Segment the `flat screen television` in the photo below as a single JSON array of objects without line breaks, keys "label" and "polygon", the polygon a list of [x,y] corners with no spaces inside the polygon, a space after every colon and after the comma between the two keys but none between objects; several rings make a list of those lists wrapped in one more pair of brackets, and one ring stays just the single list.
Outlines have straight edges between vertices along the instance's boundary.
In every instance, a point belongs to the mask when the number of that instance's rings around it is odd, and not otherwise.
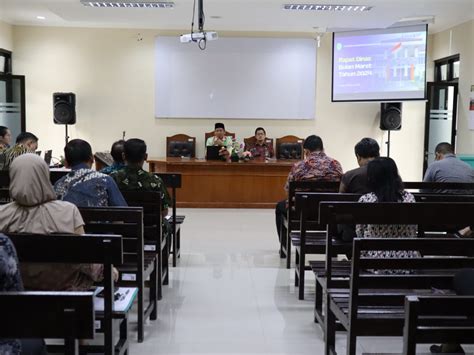
[{"label": "flat screen television", "polygon": [[340,32],[333,34],[332,89],[332,102],[357,101],[391,101],[426,100],[426,68],[427,46],[427,25],[410,26],[375,30]]}]

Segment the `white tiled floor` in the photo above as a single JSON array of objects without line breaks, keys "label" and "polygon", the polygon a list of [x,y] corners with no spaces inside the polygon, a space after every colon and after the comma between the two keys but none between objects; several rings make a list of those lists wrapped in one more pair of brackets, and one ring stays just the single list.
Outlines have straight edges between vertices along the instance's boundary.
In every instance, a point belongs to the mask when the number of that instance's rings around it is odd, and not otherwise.
[{"label": "white tiled floor", "polygon": [[[131,354],[322,354],[324,349],[321,330],[313,321],[313,288],[312,275],[308,274],[308,294],[305,301],[298,301],[295,293],[293,272],[285,268],[277,253],[277,242],[273,210],[243,210],[181,209],[178,213],[187,215],[182,232],[182,255],[177,268],[171,268],[170,285],[165,287],[163,300],[159,302],[158,320],[146,325],[145,341],[140,344],[136,342],[135,322],[130,325]],[[401,338],[362,338],[358,347],[358,353],[368,352],[401,353]],[[338,334],[337,342],[338,354],[345,354],[345,334]]]}]

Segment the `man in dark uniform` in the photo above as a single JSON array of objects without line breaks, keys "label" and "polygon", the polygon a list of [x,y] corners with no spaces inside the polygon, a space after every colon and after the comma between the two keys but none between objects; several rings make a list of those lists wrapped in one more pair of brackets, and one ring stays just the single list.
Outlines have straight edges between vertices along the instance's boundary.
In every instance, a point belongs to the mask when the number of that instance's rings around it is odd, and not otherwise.
[{"label": "man in dark uniform", "polygon": [[148,172],[143,169],[143,165],[147,158],[147,147],[144,141],[140,139],[128,139],[124,145],[124,159],[126,164],[125,167],[118,171],[114,172],[110,175],[116,182],[120,190],[132,190],[153,191],[157,191],[161,193],[163,216],[164,218],[168,213],[168,209],[171,204],[171,200],[165,185],[161,178],[154,174]]}]

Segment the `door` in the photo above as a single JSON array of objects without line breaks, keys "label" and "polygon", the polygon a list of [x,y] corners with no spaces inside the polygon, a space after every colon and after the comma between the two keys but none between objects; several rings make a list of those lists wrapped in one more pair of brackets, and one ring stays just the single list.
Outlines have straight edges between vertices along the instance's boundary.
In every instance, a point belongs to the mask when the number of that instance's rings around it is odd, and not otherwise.
[{"label": "door", "polygon": [[25,131],[25,76],[9,75],[0,75],[0,125],[8,127],[12,133],[13,141],[18,134]]},{"label": "door", "polygon": [[424,157],[423,172],[423,176],[429,164],[434,161],[435,156],[434,151],[437,144],[443,142],[447,142],[455,147],[456,139],[456,124],[458,96],[458,83],[437,83],[429,82],[427,85],[427,96],[425,126]]}]

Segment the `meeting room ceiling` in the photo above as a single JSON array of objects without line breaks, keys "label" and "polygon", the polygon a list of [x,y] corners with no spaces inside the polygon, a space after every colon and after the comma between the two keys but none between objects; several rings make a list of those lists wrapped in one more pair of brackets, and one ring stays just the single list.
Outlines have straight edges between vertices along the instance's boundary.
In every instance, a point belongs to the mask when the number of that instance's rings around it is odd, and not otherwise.
[{"label": "meeting room ceiling", "polygon": [[[474,0],[352,0],[330,1],[258,0],[205,0],[206,29],[221,31],[251,31],[294,32],[320,32],[337,30],[365,28],[382,28],[393,26],[403,19],[407,20],[435,16],[434,24],[430,25],[430,32],[438,32],[474,18]],[[21,25],[79,27],[126,28],[135,28],[185,31],[190,29],[193,0],[174,0],[175,8],[152,8],[148,9],[132,8],[96,8],[83,6],[79,0],[0,0],[0,19],[12,24]],[[373,7],[370,11],[354,12],[283,10],[283,3],[308,4],[364,5]]]}]

